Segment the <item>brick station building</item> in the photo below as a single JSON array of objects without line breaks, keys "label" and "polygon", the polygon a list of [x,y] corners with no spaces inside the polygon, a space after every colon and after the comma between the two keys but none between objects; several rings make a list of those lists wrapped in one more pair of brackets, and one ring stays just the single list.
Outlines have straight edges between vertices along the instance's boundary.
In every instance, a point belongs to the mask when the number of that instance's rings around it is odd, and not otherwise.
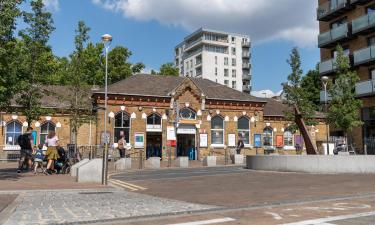
[{"label": "brick station building", "polygon": [[[240,135],[244,140],[245,147],[242,153],[247,155],[262,154],[266,151],[284,154],[296,154],[296,145],[304,145],[299,132],[293,133],[288,130],[289,122],[284,119],[284,111],[289,108],[277,100],[257,98],[205,79],[139,74],[108,86],[108,106],[106,120],[104,122],[104,110],[100,110],[104,105],[104,88],[87,94],[98,107],[96,122],[85,124],[79,129],[77,142],[79,147],[92,146],[102,146],[105,140],[104,127],[106,121],[111,144],[116,143],[122,131],[125,135],[126,140],[130,149],[130,157],[138,157],[139,150],[143,151],[145,157],[158,156],[166,161],[170,149],[172,158],[176,156],[187,156],[192,148],[196,150],[194,158],[202,159],[206,155],[224,156],[224,148],[234,149]],[[53,129],[57,132],[61,145],[66,146],[71,140],[69,113],[69,104],[51,95],[42,97],[42,105],[47,108],[55,109],[53,113],[41,117],[39,121],[35,121],[30,125],[34,127],[35,144],[43,143],[48,132]],[[2,118],[0,140],[0,158],[20,149],[17,143],[17,137],[26,129],[25,118],[22,114],[2,113]],[[319,125],[310,128],[310,134],[319,147],[321,143],[325,141],[325,125],[319,118]],[[176,131],[176,140],[177,150],[168,147],[167,134],[174,125],[177,104],[179,109],[179,120]],[[68,88],[61,86],[50,86],[49,89],[63,93],[68,93]]]},{"label": "brick station building", "polygon": [[[108,86],[108,114],[114,118],[109,118],[111,140],[115,143],[118,139],[121,131],[125,133],[126,141],[133,150],[136,146],[135,140],[139,135],[143,137],[145,141],[143,149],[156,149],[152,154],[166,159],[168,155],[167,127],[173,127],[176,114],[176,105],[178,104],[180,119],[177,126],[177,156],[186,156],[191,148],[197,150],[198,160],[207,155],[223,155],[225,147],[234,148],[237,143],[239,136],[243,137],[245,146],[242,154],[264,154],[265,149],[271,152],[278,152],[282,154],[296,154],[295,144],[303,145],[302,137],[298,132],[294,134],[288,130],[289,121],[285,121],[283,112],[289,108],[274,99],[268,100],[254,97],[205,79],[185,77],[159,76],[140,74]],[[317,126],[311,129],[313,138],[317,141],[318,145],[325,139],[325,125],[320,121]],[[98,111],[98,125],[97,138],[102,144],[104,135],[103,125],[104,111]],[[104,106],[104,89],[93,93],[93,97],[100,106]],[[255,147],[258,143],[259,147]]]}]

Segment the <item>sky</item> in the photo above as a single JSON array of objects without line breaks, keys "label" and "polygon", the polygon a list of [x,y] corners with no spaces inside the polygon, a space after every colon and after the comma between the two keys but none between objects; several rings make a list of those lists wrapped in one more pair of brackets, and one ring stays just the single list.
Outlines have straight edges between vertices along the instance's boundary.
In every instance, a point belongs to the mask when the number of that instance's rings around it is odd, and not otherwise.
[{"label": "sky", "polygon": [[102,34],[108,33],[113,36],[112,45],[124,45],[133,52],[130,62],[143,62],[146,66],[146,72],[152,69],[158,69],[161,64],[174,61],[174,48],[187,35],[201,27],[250,35],[252,42],[252,58],[253,90],[269,89],[277,93],[281,88],[281,83],[285,81],[291,70],[286,62],[291,50],[295,46],[299,48],[304,72],[314,68],[319,60],[319,50],[317,46],[318,24],[316,20],[316,11],[317,1],[310,0],[174,0],[43,0],[47,9],[52,13],[56,30],[52,33],[50,43],[55,54],[59,56],[68,56],[74,48],[73,37],[78,21],[83,20],[91,29],[89,34],[92,42],[99,42]]}]

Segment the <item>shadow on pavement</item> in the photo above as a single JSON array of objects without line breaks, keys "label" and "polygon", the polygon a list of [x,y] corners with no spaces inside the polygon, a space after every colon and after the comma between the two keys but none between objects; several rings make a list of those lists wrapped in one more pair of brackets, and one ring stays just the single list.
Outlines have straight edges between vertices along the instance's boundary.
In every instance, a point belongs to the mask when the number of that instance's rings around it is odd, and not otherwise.
[{"label": "shadow on pavement", "polygon": [[22,173],[17,173],[17,168],[4,168],[0,169],[0,180],[9,180],[14,181],[18,180],[22,177]]}]

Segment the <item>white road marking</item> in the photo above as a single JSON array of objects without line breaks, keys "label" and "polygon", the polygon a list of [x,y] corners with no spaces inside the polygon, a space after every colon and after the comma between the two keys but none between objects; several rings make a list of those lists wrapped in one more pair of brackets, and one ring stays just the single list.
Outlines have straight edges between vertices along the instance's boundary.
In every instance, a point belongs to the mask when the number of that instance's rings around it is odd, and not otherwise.
[{"label": "white road marking", "polygon": [[375,211],[371,211],[369,212],[361,213],[345,215],[329,217],[317,219],[308,220],[291,223],[283,224],[280,225],[322,225],[327,225],[327,222],[344,220],[347,219],[353,219],[363,217],[371,216],[375,216]]},{"label": "white road marking", "polygon": [[205,220],[192,222],[182,223],[172,224],[168,224],[171,225],[203,225],[219,223],[235,221],[235,219],[228,217],[224,218],[221,218],[209,220]]},{"label": "white road marking", "polygon": [[279,220],[283,219],[279,214],[271,212],[265,212],[265,214],[267,214],[272,215],[274,219]]}]

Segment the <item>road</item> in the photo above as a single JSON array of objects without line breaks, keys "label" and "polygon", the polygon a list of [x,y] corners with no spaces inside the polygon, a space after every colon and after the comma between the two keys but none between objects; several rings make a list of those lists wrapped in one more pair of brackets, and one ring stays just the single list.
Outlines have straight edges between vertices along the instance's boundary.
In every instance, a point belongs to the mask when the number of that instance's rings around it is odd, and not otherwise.
[{"label": "road", "polygon": [[111,176],[111,180],[117,181],[117,187],[127,188],[132,187],[135,192],[163,198],[199,204],[213,205],[220,207],[200,212],[192,212],[188,215],[182,215],[154,217],[150,219],[124,221],[120,224],[130,224],[135,225],[146,224],[180,224],[185,225],[198,224],[254,224],[258,225],[267,224],[310,225],[314,224],[329,225],[366,224],[371,225],[375,224],[375,175],[365,174],[360,175],[350,174],[322,174],[288,173],[253,171],[237,167],[214,167],[212,168],[178,169],[168,169],[148,171],[127,172]]}]

